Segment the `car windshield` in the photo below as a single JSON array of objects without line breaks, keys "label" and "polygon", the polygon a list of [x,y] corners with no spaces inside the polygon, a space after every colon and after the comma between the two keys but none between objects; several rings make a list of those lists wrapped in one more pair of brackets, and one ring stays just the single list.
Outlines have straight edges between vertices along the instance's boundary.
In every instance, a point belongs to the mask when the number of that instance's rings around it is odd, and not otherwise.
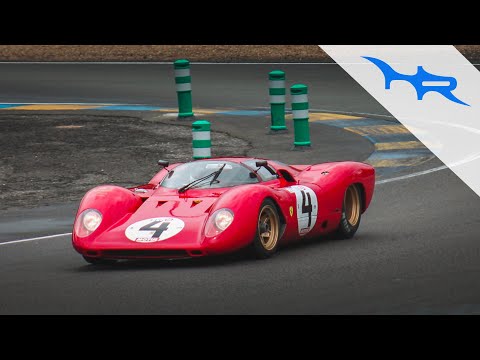
[{"label": "car windshield", "polygon": [[251,171],[246,167],[234,162],[214,160],[201,160],[183,164],[176,167],[165,177],[160,186],[167,188],[179,189],[197,180],[221,170],[215,180],[214,174],[203,181],[197,183],[191,188],[215,188],[230,187],[244,184],[259,183],[258,177],[251,177]]}]

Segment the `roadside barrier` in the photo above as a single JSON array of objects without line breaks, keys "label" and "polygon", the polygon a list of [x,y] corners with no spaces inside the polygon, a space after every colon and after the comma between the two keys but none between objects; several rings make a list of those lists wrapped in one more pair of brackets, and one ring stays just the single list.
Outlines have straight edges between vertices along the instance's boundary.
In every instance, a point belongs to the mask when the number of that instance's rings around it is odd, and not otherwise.
[{"label": "roadside barrier", "polygon": [[174,62],[175,75],[175,79],[178,102],[178,117],[181,118],[193,117],[194,115],[192,107],[192,89],[191,84],[190,65],[189,61],[185,59],[181,59]]},{"label": "roadside barrier", "polygon": [[309,120],[308,86],[301,84],[297,84],[292,86],[290,90],[292,98],[292,109],[294,125],[294,148],[310,147],[311,145],[310,139]]},{"label": "roadside barrier", "polygon": [[271,109],[271,125],[270,129],[272,133],[286,131],[287,129],[285,122],[285,107],[286,99],[285,76],[285,72],[278,70],[276,70],[269,73],[269,98]]},{"label": "roadside barrier", "polygon": [[192,142],[193,152],[193,159],[205,159],[211,157],[211,125],[209,121],[204,120],[200,120],[192,123],[192,136],[193,140]]}]

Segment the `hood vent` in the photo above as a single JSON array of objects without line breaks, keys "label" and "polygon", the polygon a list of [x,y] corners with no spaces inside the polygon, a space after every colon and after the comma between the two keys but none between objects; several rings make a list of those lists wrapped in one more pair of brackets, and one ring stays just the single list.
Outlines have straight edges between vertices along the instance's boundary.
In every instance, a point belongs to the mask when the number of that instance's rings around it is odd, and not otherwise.
[{"label": "hood vent", "polygon": [[157,206],[157,208],[160,207],[166,203],[168,202],[166,201],[158,201],[156,208]]},{"label": "hood vent", "polygon": [[204,200],[193,200],[191,204],[191,208],[195,207],[196,206],[202,202]]},{"label": "hood vent", "polygon": [[214,204],[212,204],[212,205],[208,207],[205,211],[205,213],[210,213],[210,211],[212,208]]}]

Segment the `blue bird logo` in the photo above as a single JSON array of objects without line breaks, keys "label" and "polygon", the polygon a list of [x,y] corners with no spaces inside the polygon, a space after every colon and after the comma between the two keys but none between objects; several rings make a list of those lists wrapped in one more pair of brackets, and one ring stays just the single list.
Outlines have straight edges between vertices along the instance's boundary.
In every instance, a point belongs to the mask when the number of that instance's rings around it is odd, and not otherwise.
[{"label": "blue bird logo", "polygon": [[[435,75],[427,72],[422,66],[418,66],[417,73],[413,75],[407,75],[396,72],[390,65],[380,59],[364,56],[363,58],[368,60],[378,67],[382,72],[385,78],[385,89],[389,90],[392,81],[405,81],[411,84],[416,89],[418,100],[423,100],[424,95],[428,92],[436,92],[442,95],[449,100],[456,103],[467,106],[471,106],[456,97],[452,92],[457,86],[457,80],[453,77]],[[440,83],[444,84],[448,82],[448,85],[441,85]]]}]

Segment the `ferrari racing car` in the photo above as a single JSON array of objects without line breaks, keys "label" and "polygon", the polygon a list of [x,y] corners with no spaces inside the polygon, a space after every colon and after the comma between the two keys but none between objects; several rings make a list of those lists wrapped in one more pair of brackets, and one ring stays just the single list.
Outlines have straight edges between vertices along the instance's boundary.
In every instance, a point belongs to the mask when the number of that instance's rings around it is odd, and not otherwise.
[{"label": "ferrari racing car", "polygon": [[167,161],[158,161],[162,169],[146,184],[130,188],[109,185],[96,187],[88,192],[81,201],[74,224],[72,239],[75,250],[81,254],[88,263],[96,264],[116,261],[120,259],[148,259],[152,258],[171,259],[200,257],[228,253],[247,248],[258,258],[267,258],[273,255],[282,244],[333,234],[339,238],[352,238],[359,228],[361,216],[368,208],[373,196],[376,172],[372,166],[357,162],[337,162],[308,165],[288,165],[278,161],[244,157],[206,159],[170,165]]}]

